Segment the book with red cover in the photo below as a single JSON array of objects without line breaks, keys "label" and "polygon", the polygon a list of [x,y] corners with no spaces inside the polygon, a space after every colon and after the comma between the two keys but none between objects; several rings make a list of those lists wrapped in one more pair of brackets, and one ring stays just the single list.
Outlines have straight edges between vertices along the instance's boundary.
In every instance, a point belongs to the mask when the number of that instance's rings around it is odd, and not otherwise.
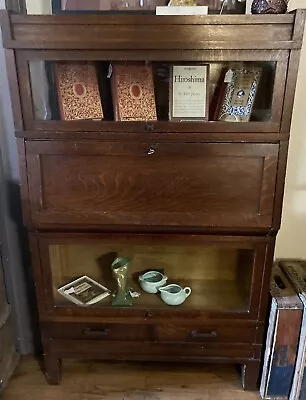
[{"label": "book with red cover", "polygon": [[61,119],[66,120],[83,120],[87,119],[94,120],[101,120],[103,117],[103,113],[95,65],[93,62],[56,62],[54,68],[57,90]]},{"label": "book with red cover", "polygon": [[138,64],[122,64],[116,63],[112,65],[112,89],[115,119],[116,121],[148,121],[157,120],[153,75],[153,71],[151,66]]}]

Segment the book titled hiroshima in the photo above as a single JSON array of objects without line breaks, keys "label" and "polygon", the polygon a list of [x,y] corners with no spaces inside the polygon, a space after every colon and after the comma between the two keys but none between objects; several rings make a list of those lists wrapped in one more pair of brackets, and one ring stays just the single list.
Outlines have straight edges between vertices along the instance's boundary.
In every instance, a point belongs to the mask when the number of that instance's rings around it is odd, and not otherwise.
[{"label": "book titled hiroshima", "polygon": [[95,64],[92,62],[56,62],[54,68],[61,119],[66,120],[101,120],[103,117],[103,112],[99,89]]},{"label": "book titled hiroshima", "polygon": [[126,64],[114,63],[112,66],[112,75],[111,79],[113,99],[115,119],[118,121],[150,121],[157,120],[153,75],[152,66],[139,64]]},{"label": "book titled hiroshima", "polygon": [[207,91],[208,81],[209,65],[173,65],[170,70],[169,101],[169,120],[180,121],[208,121],[208,89]]}]

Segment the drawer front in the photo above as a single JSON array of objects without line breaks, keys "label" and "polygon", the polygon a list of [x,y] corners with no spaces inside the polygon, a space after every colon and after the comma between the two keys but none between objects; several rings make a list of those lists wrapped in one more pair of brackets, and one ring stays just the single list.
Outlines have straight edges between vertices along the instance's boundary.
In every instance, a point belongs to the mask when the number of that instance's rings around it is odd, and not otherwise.
[{"label": "drawer front", "polygon": [[51,338],[68,338],[86,340],[130,341],[174,342],[190,343],[254,343],[256,334],[256,326],[248,326],[244,327],[234,326],[212,325],[202,325],[162,324],[119,324],[65,324],[47,325],[43,328]]},{"label": "drawer front", "polygon": [[159,341],[174,341],[196,343],[213,343],[217,342],[222,343],[226,342],[237,343],[251,343],[255,342],[257,328],[254,326],[239,327],[235,326],[228,326],[206,325],[202,326],[176,325],[157,325],[155,328],[155,338]]},{"label": "drawer front", "polygon": [[56,224],[67,225],[111,225],[115,224],[130,225],[209,227],[270,227],[272,220],[278,153],[278,144],[216,143],[114,143],[59,141],[47,142],[28,141],[26,147],[29,190],[32,221],[37,228]]},{"label": "drawer front", "polygon": [[119,341],[142,341],[149,340],[151,333],[150,326],[138,324],[85,324],[61,324],[49,325],[43,326],[48,336],[55,338],[66,338],[86,340],[96,340]]},{"label": "drawer front", "polygon": [[240,359],[245,359],[258,358],[260,346],[255,346],[248,344],[235,345],[223,344],[196,344],[182,343],[178,344],[168,343],[146,342],[120,342],[112,341],[104,342],[92,340],[71,340],[53,339],[52,344],[51,353],[59,357],[67,357],[78,358],[76,357],[98,358],[108,360],[157,360],[173,361],[177,360],[184,361],[204,361],[208,359],[218,358],[218,360],[223,359],[229,359],[230,363]]}]

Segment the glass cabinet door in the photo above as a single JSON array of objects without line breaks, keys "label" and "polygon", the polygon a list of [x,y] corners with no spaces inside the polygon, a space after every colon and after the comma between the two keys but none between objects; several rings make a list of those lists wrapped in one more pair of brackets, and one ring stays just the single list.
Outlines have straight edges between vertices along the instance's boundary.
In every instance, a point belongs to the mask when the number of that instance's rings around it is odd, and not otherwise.
[{"label": "glass cabinet door", "polygon": [[65,59],[65,55],[59,60],[51,57],[42,59],[32,51],[30,57],[23,55],[19,57],[19,69],[29,73],[20,75],[25,124],[28,130],[39,129],[48,130],[77,131],[86,130],[91,131],[154,132],[257,132],[279,132],[286,72],[286,52],[282,53],[271,51],[269,55],[258,52],[258,58],[253,55],[254,61],[244,61],[242,56],[228,57],[227,61],[215,61],[218,57],[217,53],[205,59],[205,53],[196,60],[188,61],[188,56],[179,61],[169,53],[169,61],[157,61],[153,51],[151,59],[119,61],[115,59],[101,59],[95,57],[95,52],[89,52],[86,60],[80,59],[81,55],[76,52],[70,52],[70,59]]},{"label": "glass cabinet door", "polygon": [[[216,315],[236,313],[247,316],[258,301],[254,288],[261,280],[262,264],[257,265],[265,250],[265,244],[242,244],[226,238],[218,244],[213,243],[213,239],[202,238],[194,236],[181,236],[173,238],[167,235],[157,236],[136,235],[128,238],[121,236],[115,238],[103,237],[99,239],[59,239],[41,240],[40,245],[44,267],[50,271],[49,278],[45,277],[46,290],[52,298],[53,310],[61,315],[68,309],[75,308],[74,314],[90,314],[112,309],[114,313],[125,308],[127,312],[151,310],[162,313],[169,311],[204,313],[214,311]],[[116,298],[123,285],[126,289],[127,302]],[[116,263],[125,269],[119,277],[114,269]]]}]

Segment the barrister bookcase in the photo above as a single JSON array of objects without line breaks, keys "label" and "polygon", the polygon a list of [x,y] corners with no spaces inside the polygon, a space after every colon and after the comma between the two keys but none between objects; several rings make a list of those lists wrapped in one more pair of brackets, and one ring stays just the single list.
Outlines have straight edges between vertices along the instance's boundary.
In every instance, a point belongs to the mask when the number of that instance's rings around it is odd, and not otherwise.
[{"label": "barrister bookcase", "polygon": [[[37,16],[2,13],[1,17],[20,161],[21,188],[24,222],[29,232],[47,380],[52,384],[59,384],[61,376],[61,360],[70,357],[110,360],[187,361],[202,363],[234,363],[242,366],[242,381],[244,389],[255,389],[259,375],[268,302],[269,284],[276,235],[280,227],[283,192],[291,119],[304,25],[305,11],[299,10],[285,15],[215,15],[187,17],[158,17],[154,15],[88,15],[76,14]],[[114,122],[108,82],[101,84],[105,118],[99,121],[85,120],[66,121],[59,118],[51,66],[58,61],[75,62],[93,60],[104,75],[110,62],[148,62],[157,71],[156,94],[158,121]],[[167,70],[170,64],[206,63],[210,65],[209,96],[214,94],[217,72],[228,66],[261,66],[262,76],[249,122],[197,121],[168,121],[167,79],[158,81],[159,69]],[[129,272],[131,288],[140,292],[132,307],[113,307],[109,298],[87,307],[78,306],[59,294],[58,288],[79,276],[86,275],[115,291],[110,265],[118,255],[132,259]],[[142,292],[137,283],[137,274],[146,269],[162,269],[171,281],[193,288],[190,297],[180,306],[167,306],[158,296]]]}]

